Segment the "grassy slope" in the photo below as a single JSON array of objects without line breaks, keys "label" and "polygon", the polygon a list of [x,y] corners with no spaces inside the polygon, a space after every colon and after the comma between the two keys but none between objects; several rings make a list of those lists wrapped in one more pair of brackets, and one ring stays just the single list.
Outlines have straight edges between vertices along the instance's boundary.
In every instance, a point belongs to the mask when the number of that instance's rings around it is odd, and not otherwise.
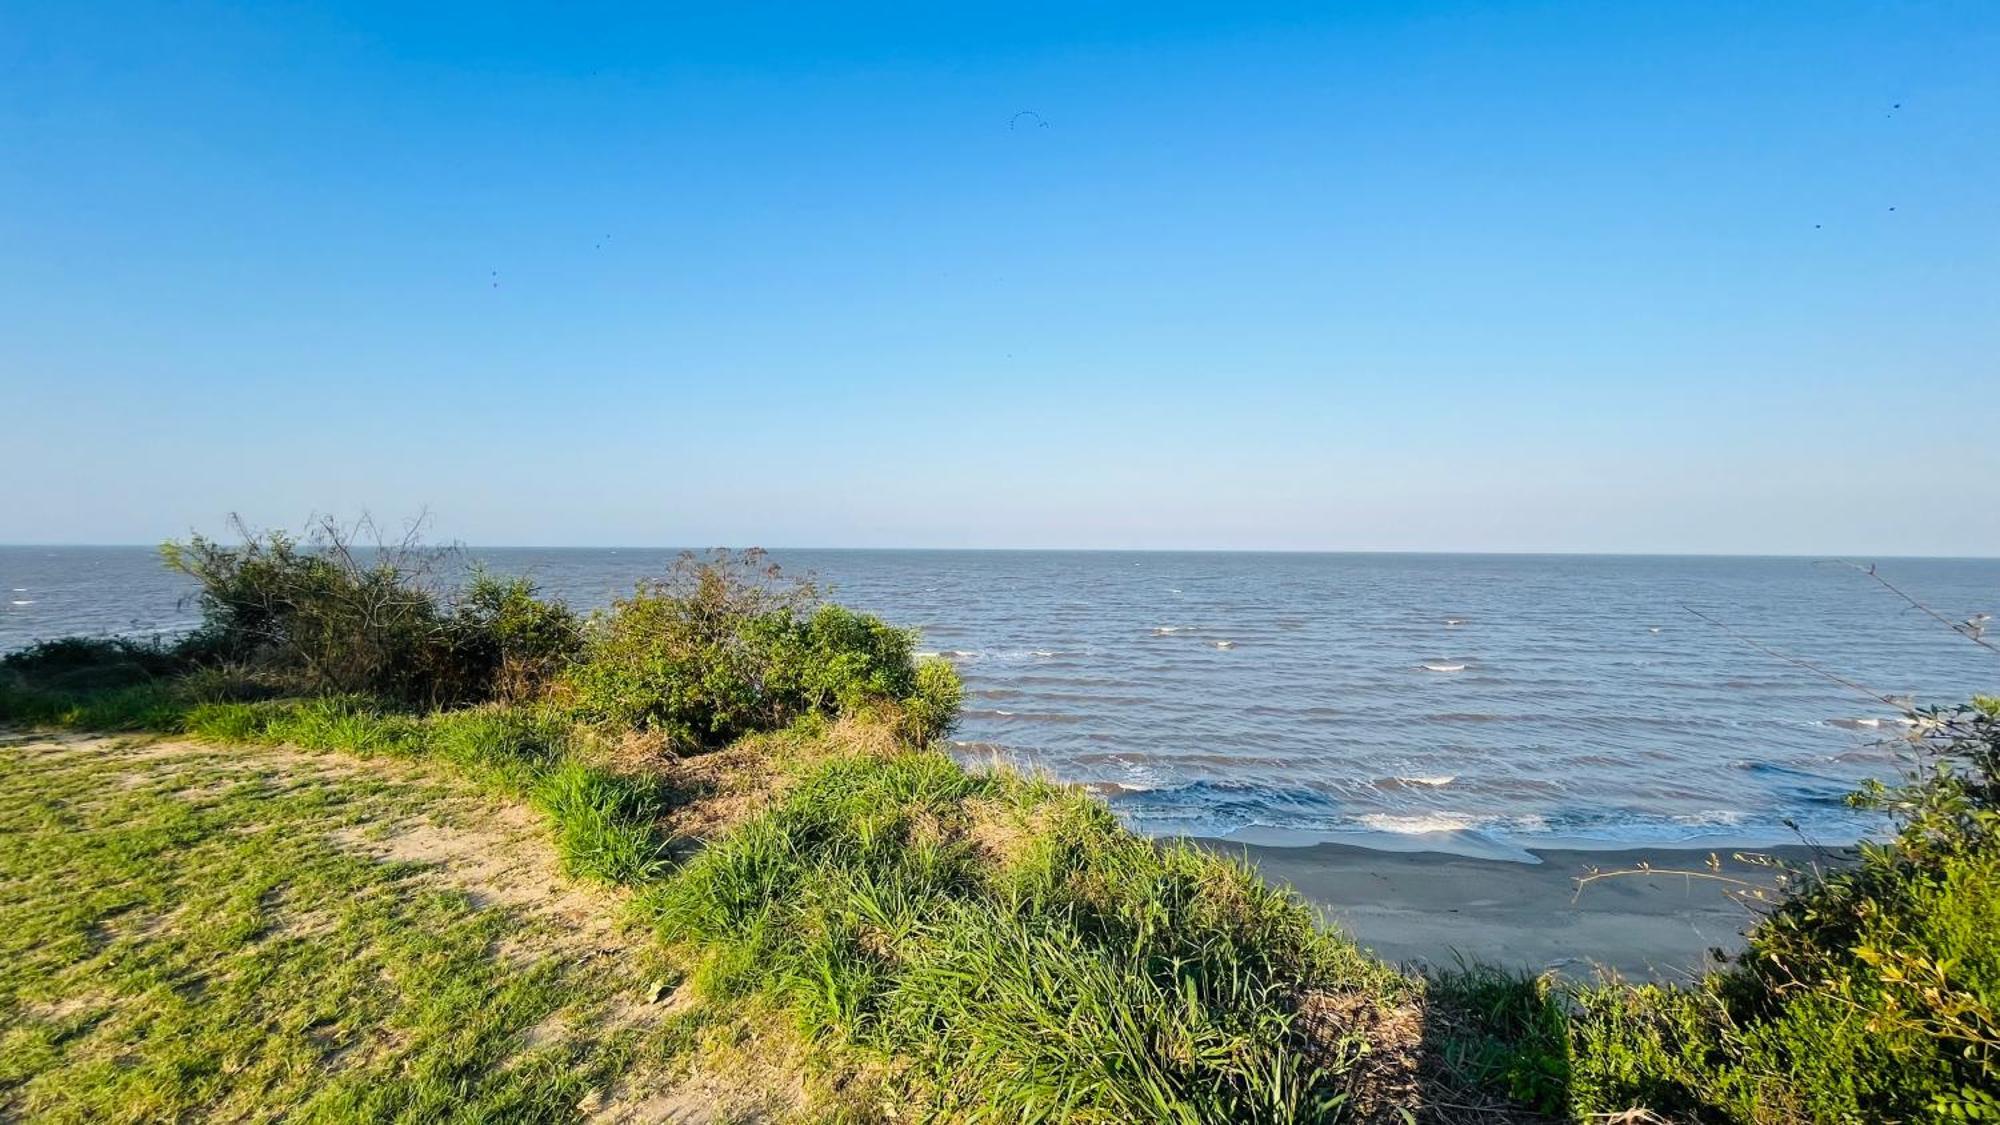
[{"label": "grassy slope", "polygon": [[[1502,1120],[1520,1113],[1497,1095],[1583,1121],[1647,1106],[1696,1121],[2000,1120],[1994,1097],[1995,867],[1991,723],[1957,745],[1983,764],[1969,781],[1905,791],[1950,814],[1883,852],[1865,880],[1817,886],[1788,906],[1794,929],[1760,927],[1751,944],[1783,952],[1769,981],[1736,967],[1689,988],[1564,987],[1480,969],[1423,980],[1402,977],[1317,926],[1302,905],[1219,858],[1138,840],[1082,793],[1009,774],[969,775],[941,755],[904,746],[894,721],[811,720],[688,759],[659,754],[641,737],[610,745],[549,709],[497,706],[413,715],[336,697],[257,703],[203,702],[203,680],[111,690],[46,691],[0,682],[0,718],[58,726],[171,730],[221,742],[275,744],[427,761],[540,809],[570,874],[634,891],[677,996],[708,1022],[699,1051],[756,1080],[791,1085],[788,1113],[813,1120],[1288,1121]],[[202,947],[179,964],[183,1024],[141,1022],[119,1063],[80,1071],[86,1098],[152,1073],[159,1103],[210,1096],[218,1049],[148,1069],[155,1031],[205,1040],[242,1021],[228,987],[209,993],[209,964],[235,951]],[[605,1072],[589,1055],[540,1093],[523,1092],[509,1054],[474,1043],[457,1080],[513,1117],[564,1116]],[[86,949],[134,877],[181,845],[145,835],[181,824],[172,808],[110,806],[115,818],[85,835],[135,827],[142,863],[73,870]],[[45,1007],[9,1012],[0,1093],[18,1098],[59,1048],[75,1001],[52,993]],[[66,863],[74,846],[56,821],[7,867],[0,894],[40,885],[57,915],[71,878],[35,881],[48,849]],[[248,856],[182,874],[184,894],[232,903],[225,889],[278,877]],[[103,799],[43,794],[33,773],[9,792],[44,819]],[[332,1116],[379,1116],[432,1094],[392,1082],[354,1094],[399,1100],[385,1106],[337,1105]],[[5,920],[0,954],[63,944]],[[31,959],[9,989],[30,994],[63,970]],[[320,1113],[318,1087],[267,1084],[272,1096]],[[410,914],[378,927],[390,949],[429,917]],[[262,833],[263,806],[250,806],[234,829]],[[787,1075],[759,1062],[794,1047]],[[392,1028],[399,1017],[384,1008],[362,1022]]]},{"label": "grassy slope", "polygon": [[534,901],[488,902],[429,863],[382,861],[378,837],[401,824],[471,841],[474,856],[535,862],[493,829],[495,807],[462,784],[416,768],[358,771],[282,753],[150,745],[127,747],[15,737],[0,747],[0,934],[0,1116],[81,1121],[197,1119],[410,1120],[566,1120],[589,1092],[674,1055],[691,1030],[684,1021],[626,1018],[646,982],[631,940],[538,910]]},{"label": "grassy slope", "polygon": [[1158,847],[1124,832],[1102,805],[1073,790],[1003,772],[970,776],[941,754],[837,755],[801,771],[782,799],[651,888],[642,904],[691,965],[700,994],[721,1000],[758,994],[781,1001],[812,1039],[879,1053],[908,1067],[902,1094],[932,1116],[987,1120],[1133,1121],[1314,1120],[1381,1111],[1414,1077],[1406,1063],[1416,1041],[1388,1042],[1385,1031],[1410,1014],[1419,989],[1315,922],[1291,896],[1268,887],[1243,868],[1186,846]]},{"label": "grassy slope", "polygon": [[[941,755],[907,750],[880,723],[804,724],[700,758],[631,760],[532,710],[488,708],[418,717],[378,712],[354,700],[205,705],[176,692],[1,699],[6,714],[54,725],[163,727],[213,739],[442,760],[490,789],[528,799],[547,816],[568,871],[639,891],[643,913],[667,940],[658,948],[712,1012],[783,1013],[783,1024],[737,1031],[776,1044],[809,1040],[816,1083],[805,1107],[812,1116],[873,1119],[892,1107],[970,1119],[1302,1120],[1376,1116],[1413,1097],[1422,989],[1317,926],[1307,909],[1228,862],[1187,849],[1155,847],[1124,832],[1101,806],[1076,792],[1007,774],[970,777]],[[714,841],[697,850],[678,831]]]}]

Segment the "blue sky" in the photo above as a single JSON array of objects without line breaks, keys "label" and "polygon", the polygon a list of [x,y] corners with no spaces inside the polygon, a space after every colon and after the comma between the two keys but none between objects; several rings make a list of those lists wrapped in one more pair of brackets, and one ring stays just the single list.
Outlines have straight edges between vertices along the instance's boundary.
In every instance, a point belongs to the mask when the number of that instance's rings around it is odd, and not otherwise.
[{"label": "blue sky", "polygon": [[2000,554],[2000,17],[1993,3],[1126,5],[697,6],[637,17],[617,6],[13,3],[0,7],[0,393],[8,470],[0,542],[140,542],[218,525],[227,512],[294,527],[313,512],[434,513],[436,533],[478,544],[693,544],[1302,548]]}]

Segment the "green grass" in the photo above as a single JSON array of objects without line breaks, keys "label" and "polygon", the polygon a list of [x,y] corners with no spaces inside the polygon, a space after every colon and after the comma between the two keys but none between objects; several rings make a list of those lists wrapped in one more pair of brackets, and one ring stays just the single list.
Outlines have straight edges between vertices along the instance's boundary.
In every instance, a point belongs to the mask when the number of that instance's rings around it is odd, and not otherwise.
[{"label": "green grass", "polygon": [[165,681],[151,682],[105,691],[68,691],[37,688],[0,676],[0,720],[68,729],[103,731],[176,731],[190,704],[179,684]]},{"label": "green grass", "polygon": [[355,840],[408,821],[478,827],[490,814],[488,800],[466,786],[419,773],[325,772],[233,749],[153,758],[96,748],[63,753],[16,738],[0,752],[0,1054],[0,1117],[81,1122],[213,1119],[324,1121],[566,1120],[588,1093],[685,1050],[691,1027],[665,1018],[620,1027],[606,1016],[645,991],[643,959],[590,957],[568,927],[524,910],[479,902],[418,864],[379,861]]},{"label": "green grass", "polygon": [[717,1000],[762,995],[781,998],[810,1038],[915,1065],[908,1091],[930,1114],[982,1121],[1291,1121],[1335,1119],[1353,1096],[1350,1076],[1363,1045],[1309,1034],[1298,1014],[1309,993],[1359,993],[1384,1006],[1413,998],[1410,982],[1318,926],[1304,907],[1230,862],[1186,846],[1157,846],[1125,832],[1103,806],[1072,790],[1011,774],[969,775],[941,754],[916,752],[890,758],[838,758],[809,772],[781,804],[706,850],[645,899],[665,938],[696,951],[695,985]]},{"label": "green grass", "polygon": [[437,760],[497,792],[528,800],[549,818],[557,845],[569,873],[610,883],[643,882],[658,870],[664,845],[653,826],[664,800],[651,780],[619,773],[587,759],[580,746],[585,741],[564,717],[547,707],[493,704],[461,709],[414,713],[358,696],[226,702],[204,701],[181,684],[159,683],[107,692],[67,694],[0,685],[0,720],[79,730],[150,730],[217,742],[293,746],[310,750]]},{"label": "green grass", "polygon": [[639,884],[647,882],[664,867],[664,845],[653,825],[659,806],[651,787],[638,780],[572,759],[541,775],[532,794],[535,805],[546,813],[555,828],[557,849],[569,874],[613,884]]}]

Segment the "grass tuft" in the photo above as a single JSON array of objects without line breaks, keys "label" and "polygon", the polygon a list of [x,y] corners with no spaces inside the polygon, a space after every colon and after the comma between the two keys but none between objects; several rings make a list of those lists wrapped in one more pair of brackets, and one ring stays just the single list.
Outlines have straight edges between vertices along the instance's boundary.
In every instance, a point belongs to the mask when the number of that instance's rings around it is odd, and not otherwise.
[{"label": "grass tuft", "polygon": [[573,875],[613,884],[638,884],[651,878],[663,865],[663,845],[653,827],[659,807],[651,784],[570,759],[543,773],[532,792],[533,801],[551,820],[565,871]]}]

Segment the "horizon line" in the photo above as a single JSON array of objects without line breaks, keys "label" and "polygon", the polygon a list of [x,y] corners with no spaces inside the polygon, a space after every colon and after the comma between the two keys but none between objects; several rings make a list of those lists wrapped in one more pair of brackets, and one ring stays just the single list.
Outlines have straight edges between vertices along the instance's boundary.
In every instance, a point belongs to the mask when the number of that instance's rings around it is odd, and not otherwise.
[{"label": "horizon line", "polygon": [[[714,550],[760,550],[766,552],[858,552],[1038,554],[1176,554],[1440,556],[1463,557],[1680,558],[1814,560],[1832,562],[1850,562],[1868,559],[1987,562],[2000,561],[2000,555],[1897,554],[1866,552],[1733,552],[1670,550],[1504,549],[1233,547],[863,546],[749,545],[744,547],[628,544],[599,545],[474,543],[449,539],[432,545],[446,550],[559,551],[639,551],[702,552]],[[5,542],[0,549],[158,549],[160,543]]]}]

